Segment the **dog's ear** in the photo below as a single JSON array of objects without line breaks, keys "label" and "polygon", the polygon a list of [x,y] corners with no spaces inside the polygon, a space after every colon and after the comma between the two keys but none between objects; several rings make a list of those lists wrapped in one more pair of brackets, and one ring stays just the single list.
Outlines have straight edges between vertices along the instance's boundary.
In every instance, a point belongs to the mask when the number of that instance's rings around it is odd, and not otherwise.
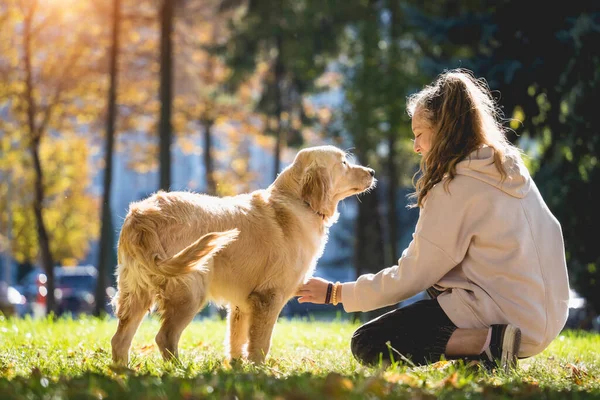
[{"label": "dog's ear", "polygon": [[304,201],[307,202],[314,211],[327,217],[334,216],[335,210],[331,197],[331,190],[332,184],[329,171],[323,167],[318,167],[313,165],[306,169],[302,178],[302,183],[301,196]]}]

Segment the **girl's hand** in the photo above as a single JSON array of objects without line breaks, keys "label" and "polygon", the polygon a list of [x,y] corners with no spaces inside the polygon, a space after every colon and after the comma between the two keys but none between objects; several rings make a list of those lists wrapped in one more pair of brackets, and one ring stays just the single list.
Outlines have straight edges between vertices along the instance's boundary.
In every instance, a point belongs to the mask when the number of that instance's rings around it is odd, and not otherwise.
[{"label": "girl's hand", "polygon": [[301,296],[297,299],[299,303],[306,303],[325,304],[327,290],[328,284],[332,283],[324,279],[316,277],[311,278],[302,286],[300,288],[296,294],[296,296]]}]

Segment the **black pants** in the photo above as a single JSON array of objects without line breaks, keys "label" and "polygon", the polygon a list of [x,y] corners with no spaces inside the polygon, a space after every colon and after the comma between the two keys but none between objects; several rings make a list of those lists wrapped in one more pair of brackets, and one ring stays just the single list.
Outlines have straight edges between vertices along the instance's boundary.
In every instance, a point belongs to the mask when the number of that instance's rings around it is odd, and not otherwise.
[{"label": "black pants", "polygon": [[355,358],[361,363],[367,365],[377,365],[381,360],[384,364],[393,361],[406,361],[402,358],[410,359],[416,366],[438,361],[445,351],[446,345],[452,334],[457,328],[446,315],[435,298],[416,302],[405,307],[394,310],[364,324],[355,331],[351,341],[351,350]]}]

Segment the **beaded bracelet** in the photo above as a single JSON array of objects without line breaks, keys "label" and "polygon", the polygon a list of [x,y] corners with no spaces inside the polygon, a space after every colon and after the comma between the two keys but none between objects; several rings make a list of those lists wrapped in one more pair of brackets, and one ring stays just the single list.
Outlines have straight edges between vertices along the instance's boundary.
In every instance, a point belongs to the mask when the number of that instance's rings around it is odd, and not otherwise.
[{"label": "beaded bracelet", "polygon": [[341,285],[339,281],[334,284],[332,294],[332,304],[335,306],[339,303],[337,297],[337,293],[338,289]]}]

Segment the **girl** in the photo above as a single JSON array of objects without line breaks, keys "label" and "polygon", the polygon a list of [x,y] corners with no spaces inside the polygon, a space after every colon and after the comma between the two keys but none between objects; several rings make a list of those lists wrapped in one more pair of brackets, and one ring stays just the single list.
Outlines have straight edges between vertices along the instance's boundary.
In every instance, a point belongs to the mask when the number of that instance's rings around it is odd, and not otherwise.
[{"label": "girl", "polygon": [[432,83],[408,98],[407,110],[412,120],[414,150],[422,156],[414,197],[420,213],[412,241],[394,266],[382,270],[376,274],[364,274],[354,282],[334,283],[318,278],[309,279],[298,292],[300,302],[343,304],[346,312],[367,311],[395,304],[426,290],[431,297],[385,314],[359,327],[352,337],[351,350],[356,359],[366,365],[407,356],[417,365],[445,358],[478,358],[507,370],[517,365],[517,359],[532,356],[543,351],[562,329],[567,319],[569,288],[561,226],[546,205],[522,161],[520,151],[507,140],[500,119],[500,113],[485,82],[474,77],[470,71],[457,69],[444,72]]}]

